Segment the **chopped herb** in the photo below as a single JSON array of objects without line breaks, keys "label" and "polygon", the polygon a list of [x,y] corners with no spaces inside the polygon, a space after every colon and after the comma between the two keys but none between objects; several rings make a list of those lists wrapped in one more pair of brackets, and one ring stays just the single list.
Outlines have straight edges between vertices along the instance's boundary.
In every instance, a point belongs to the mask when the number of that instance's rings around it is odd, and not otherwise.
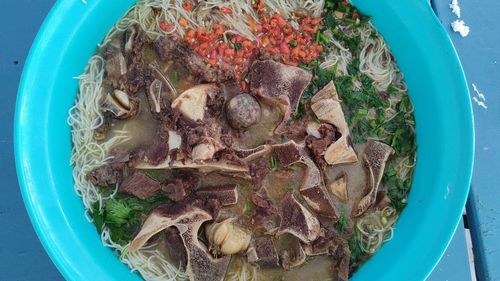
[{"label": "chopped herb", "polygon": [[150,177],[154,179],[159,181],[163,181],[166,175],[164,171],[163,170],[155,169],[148,169],[146,170],[141,170],[143,171]]},{"label": "chopped herb", "polygon": [[354,231],[354,232],[353,236],[349,239],[348,243],[351,254],[351,263],[356,263],[360,261],[361,259],[365,254],[360,245],[360,236],[358,232],[359,231]]},{"label": "chopped herb", "polygon": [[330,45],[330,41],[328,37],[321,32],[317,32],[315,37],[315,41],[316,43],[320,43],[326,46],[328,46]]},{"label": "chopped herb", "polygon": [[290,45],[288,46],[295,47],[298,45],[297,41],[293,40],[294,41],[290,41],[288,44]]},{"label": "chopped herb", "polygon": [[287,188],[291,190],[298,190],[300,187],[301,186],[297,183],[288,183]]},{"label": "chopped herb", "polygon": [[269,159],[270,163],[270,167],[272,171],[277,171],[278,169],[278,163],[276,158],[272,156],[269,158],[270,160]]},{"label": "chopped herb", "polygon": [[243,208],[243,213],[246,214],[251,213],[249,212],[253,211],[254,207],[253,203],[249,200],[248,199],[245,203],[245,204]]},{"label": "chopped herb", "polygon": [[234,50],[238,51],[242,48],[242,44],[240,43],[233,43],[233,46]]},{"label": "chopped herb", "polygon": [[280,142],[283,143],[287,142],[288,141],[288,137],[285,135],[281,135],[280,138]]},{"label": "chopped herb", "polygon": [[340,211],[340,216],[338,221],[335,226],[336,229],[341,232],[347,228],[349,224],[349,220],[347,217],[345,209],[342,208]]},{"label": "chopped herb", "polygon": [[125,224],[128,220],[130,218],[130,214],[132,210],[128,204],[123,200],[111,199],[106,201],[104,208],[106,215],[106,222],[117,224]]},{"label": "chopped herb", "polygon": [[173,71],[172,74],[171,78],[174,83],[179,81],[179,75],[177,71]]},{"label": "chopped herb", "polygon": [[263,144],[264,143],[264,139],[260,136],[258,136],[255,141],[255,146],[259,146]]}]

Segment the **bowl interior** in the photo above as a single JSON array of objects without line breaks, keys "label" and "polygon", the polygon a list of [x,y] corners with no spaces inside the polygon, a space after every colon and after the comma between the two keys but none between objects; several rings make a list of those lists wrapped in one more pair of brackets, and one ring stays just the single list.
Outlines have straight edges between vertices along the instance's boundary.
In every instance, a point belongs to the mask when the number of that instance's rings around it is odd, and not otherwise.
[{"label": "bowl interior", "polygon": [[[354,276],[352,280],[423,280],[430,272],[446,248],[459,221],[469,188],[473,150],[473,134],[471,105],[462,69],[449,39],[426,1],[356,0],[355,5],[373,18],[373,23],[386,39],[405,77],[414,106],[417,126],[417,164],[408,206],[397,223],[394,238],[383,246]],[[59,1],[49,14],[34,43],[24,70],[17,103],[15,125],[15,141],[16,163],[24,200],[35,229],[49,255],[68,280],[89,280],[98,276],[99,280],[139,280],[111,251],[103,246],[94,226],[85,219],[83,206],[73,187],[72,172],[69,162],[71,152],[70,129],[66,122],[69,108],[73,105],[78,85],[75,79],[83,70],[87,61],[105,34],[133,3],[133,0],[115,1],[95,0],[85,5],[79,1]]]}]

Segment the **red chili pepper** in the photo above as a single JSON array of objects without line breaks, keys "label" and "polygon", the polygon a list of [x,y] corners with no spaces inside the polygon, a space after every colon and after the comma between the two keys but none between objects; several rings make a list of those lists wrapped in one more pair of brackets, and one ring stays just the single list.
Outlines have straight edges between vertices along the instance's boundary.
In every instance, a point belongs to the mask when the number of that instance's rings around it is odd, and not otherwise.
[{"label": "red chili pepper", "polygon": [[285,43],[281,43],[279,47],[281,53],[285,55],[288,55],[290,52],[290,50],[287,44]]},{"label": "red chili pepper", "polygon": [[225,7],[221,7],[220,9],[221,13],[226,14],[232,14],[232,10],[229,8]]},{"label": "red chili pepper", "polygon": [[165,31],[170,32],[174,30],[174,26],[169,23],[169,22],[165,20],[166,21],[161,22],[159,25],[160,29],[164,30]]},{"label": "red chili pepper", "polygon": [[183,7],[186,11],[190,11],[192,10],[192,6],[190,2],[188,1],[184,1],[183,3]]}]

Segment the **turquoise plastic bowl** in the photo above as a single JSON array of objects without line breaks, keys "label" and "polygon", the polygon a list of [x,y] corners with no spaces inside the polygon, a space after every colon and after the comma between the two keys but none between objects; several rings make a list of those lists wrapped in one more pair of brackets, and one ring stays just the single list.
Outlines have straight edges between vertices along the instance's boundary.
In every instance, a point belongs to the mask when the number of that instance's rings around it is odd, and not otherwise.
[{"label": "turquoise plastic bowl", "polygon": [[[408,205],[399,219],[393,239],[387,243],[354,275],[353,280],[424,280],[443,254],[457,226],[468,194],[472,167],[474,141],[471,105],[463,72],[455,51],[445,31],[434,14],[429,3],[424,0],[358,0],[354,3],[365,13],[372,16],[374,24],[388,42],[405,77],[414,106],[417,125],[417,166]],[[47,17],[31,49],[20,84],[15,117],[15,151],[18,176],[25,204],[36,231],[46,250],[67,280],[140,280],[108,249],[103,246],[94,226],[85,220],[83,204],[73,189],[72,170],[69,164],[71,144],[69,127],[66,122],[69,108],[73,105],[77,91],[77,80],[72,78],[81,73],[89,58],[105,34],[135,1],[89,0],[87,5],[75,0],[58,2]]]}]

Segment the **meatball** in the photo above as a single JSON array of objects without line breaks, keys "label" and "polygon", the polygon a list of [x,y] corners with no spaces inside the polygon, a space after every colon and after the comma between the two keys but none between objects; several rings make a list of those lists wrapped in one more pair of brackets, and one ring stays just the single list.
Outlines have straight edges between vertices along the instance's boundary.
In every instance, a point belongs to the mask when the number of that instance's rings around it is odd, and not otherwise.
[{"label": "meatball", "polygon": [[252,96],[248,94],[240,94],[235,96],[227,103],[226,108],[227,118],[231,126],[236,129],[240,129],[248,127],[258,122],[260,118],[261,114],[261,109],[259,104],[256,99]]}]

